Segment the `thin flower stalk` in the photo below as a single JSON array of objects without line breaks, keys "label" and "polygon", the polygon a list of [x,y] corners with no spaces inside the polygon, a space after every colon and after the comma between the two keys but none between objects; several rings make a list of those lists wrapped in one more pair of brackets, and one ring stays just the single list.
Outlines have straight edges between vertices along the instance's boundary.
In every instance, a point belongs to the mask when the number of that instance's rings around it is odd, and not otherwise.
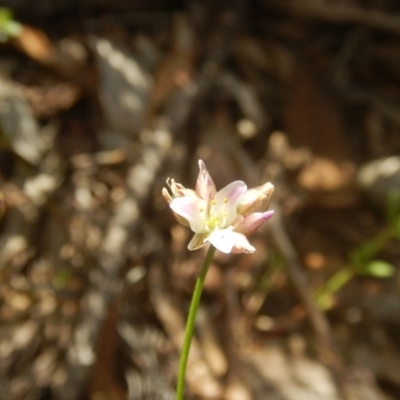
[{"label": "thin flower stalk", "polygon": [[197,250],[208,244],[210,244],[204,263],[196,282],[189,311],[179,366],[176,399],[183,400],[186,369],[195,322],[197,312],[207,272],[212,261],[216,250],[226,253],[252,253],[256,250],[249,242],[247,237],[254,233],[262,224],[273,216],[273,211],[267,210],[274,187],[270,182],[256,188],[248,189],[246,184],[242,181],[236,181],[229,184],[219,191],[217,191],[214,183],[203,161],[199,160],[199,173],[196,184],[195,190],[188,189],[173,179],[167,179],[167,187],[162,190],[162,194],[173,212],[178,222],[190,228],[195,233],[188,246],[188,250]]}]

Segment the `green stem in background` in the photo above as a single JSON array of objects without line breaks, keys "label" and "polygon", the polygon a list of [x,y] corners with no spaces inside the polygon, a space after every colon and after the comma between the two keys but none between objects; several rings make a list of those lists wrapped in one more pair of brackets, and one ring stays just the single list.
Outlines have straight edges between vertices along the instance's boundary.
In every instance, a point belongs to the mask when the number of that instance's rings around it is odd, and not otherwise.
[{"label": "green stem in background", "polygon": [[196,316],[205,280],[209,267],[213,259],[216,249],[210,244],[203,266],[197,279],[191,302],[187,320],[183,345],[180,359],[177,383],[177,387],[176,400],[183,400],[186,369],[190,348],[194,330]]},{"label": "green stem in background", "polygon": [[373,259],[389,242],[393,238],[400,237],[400,215],[392,219],[389,225],[385,227],[372,238],[352,250],[349,255],[350,264],[342,268],[333,275],[325,284],[322,288],[315,293],[315,299],[319,308],[323,310],[327,310],[332,307],[334,294],[344,286],[356,275],[367,275],[377,277],[390,277],[394,272],[394,267],[387,263],[380,260]]},{"label": "green stem in background", "polygon": [[337,272],[329,279],[321,290],[316,293],[315,299],[317,304],[319,308],[323,310],[327,310],[332,307],[332,303],[333,295],[350,281],[356,273],[353,267],[349,266],[341,269]]}]

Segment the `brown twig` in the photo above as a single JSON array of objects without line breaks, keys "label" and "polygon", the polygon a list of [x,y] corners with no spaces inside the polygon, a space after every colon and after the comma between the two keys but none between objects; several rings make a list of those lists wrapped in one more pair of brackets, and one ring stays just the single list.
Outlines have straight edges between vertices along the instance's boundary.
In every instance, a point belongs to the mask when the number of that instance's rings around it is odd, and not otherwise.
[{"label": "brown twig", "polygon": [[400,18],[395,16],[390,15],[374,10],[367,10],[357,7],[353,7],[345,5],[338,5],[313,0],[297,1],[289,0],[291,1],[280,1],[272,3],[273,7],[288,13],[296,17],[306,19],[317,19],[325,22],[338,23],[353,23],[399,35],[400,33]]},{"label": "brown twig", "polygon": [[297,253],[285,229],[280,208],[278,204],[272,204],[272,207],[275,211],[274,217],[271,221],[271,228],[272,236],[278,248],[285,258],[287,263],[287,268],[288,274],[298,292],[303,303],[307,310],[319,342],[319,349],[322,360],[330,369],[338,391],[343,400],[347,400],[350,398],[347,392],[345,381],[345,372],[340,358],[335,351],[335,346],[328,321],[324,314],[316,305],[312,296],[310,288],[304,273],[301,268]]}]

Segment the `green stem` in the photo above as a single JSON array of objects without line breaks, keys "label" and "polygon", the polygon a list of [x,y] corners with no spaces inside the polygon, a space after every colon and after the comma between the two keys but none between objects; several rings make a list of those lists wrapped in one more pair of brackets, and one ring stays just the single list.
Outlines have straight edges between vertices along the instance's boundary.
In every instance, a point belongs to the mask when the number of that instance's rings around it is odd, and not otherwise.
[{"label": "green stem", "polygon": [[197,279],[191,302],[187,320],[183,345],[180,359],[178,375],[176,400],[183,400],[186,369],[190,348],[191,342],[193,335],[195,323],[195,320],[205,280],[209,267],[213,259],[216,249],[210,244],[203,266]]},{"label": "green stem", "polygon": [[348,266],[343,268],[338,271],[328,280],[324,286],[321,291],[317,292],[316,297],[316,302],[320,309],[324,310],[328,310],[332,305],[332,298],[334,294],[349,282],[351,278],[355,275],[356,271],[350,266]]}]

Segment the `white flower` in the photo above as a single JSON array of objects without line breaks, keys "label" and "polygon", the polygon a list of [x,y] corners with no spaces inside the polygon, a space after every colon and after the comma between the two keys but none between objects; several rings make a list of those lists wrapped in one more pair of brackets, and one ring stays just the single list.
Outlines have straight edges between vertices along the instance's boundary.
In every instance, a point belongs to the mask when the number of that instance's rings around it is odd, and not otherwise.
[{"label": "white flower", "polygon": [[167,180],[168,189],[164,188],[162,192],[164,197],[180,223],[189,226],[195,234],[188,246],[189,250],[199,249],[209,242],[222,253],[253,253],[255,249],[246,238],[253,233],[267,220],[272,217],[274,211],[265,211],[267,207],[274,188],[269,182],[262,186],[248,190],[246,184],[242,181],[236,181],[229,184],[217,192],[213,180],[209,174],[203,161],[199,159],[199,166],[200,170],[196,185],[196,191],[187,188],[171,179]]}]

